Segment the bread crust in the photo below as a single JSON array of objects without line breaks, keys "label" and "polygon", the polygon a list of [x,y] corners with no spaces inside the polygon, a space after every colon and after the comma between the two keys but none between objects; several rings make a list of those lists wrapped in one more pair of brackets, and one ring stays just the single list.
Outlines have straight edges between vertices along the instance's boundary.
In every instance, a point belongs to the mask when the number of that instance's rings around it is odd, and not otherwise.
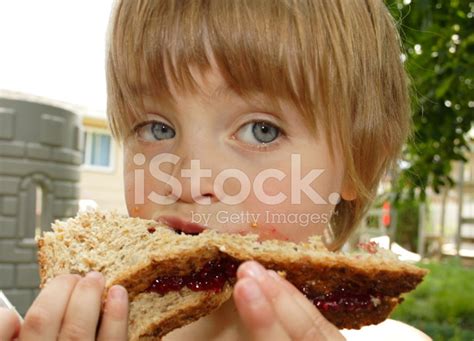
[{"label": "bread crust", "polygon": [[141,319],[151,314],[147,309],[143,310],[143,302],[147,301],[155,313],[163,305],[162,300],[158,299],[158,295],[153,293],[143,293],[137,296],[135,300],[131,303],[131,311],[129,325],[129,340],[159,339],[175,329],[193,322],[210,313],[219,307],[232,296],[232,285],[227,283],[221,292],[216,293],[210,291],[194,292],[187,288],[184,288],[178,292],[169,293],[167,299],[171,301],[177,301],[179,305],[173,305],[171,311],[160,312],[160,316],[154,316],[155,320],[148,323],[142,323]]},{"label": "bread crust", "polygon": [[368,309],[358,310],[348,313],[342,313],[330,310],[322,312],[326,319],[340,329],[359,329],[366,325],[377,324],[384,321],[398,304],[404,299],[401,298],[386,297],[379,299],[382,301],[377,306]]}]

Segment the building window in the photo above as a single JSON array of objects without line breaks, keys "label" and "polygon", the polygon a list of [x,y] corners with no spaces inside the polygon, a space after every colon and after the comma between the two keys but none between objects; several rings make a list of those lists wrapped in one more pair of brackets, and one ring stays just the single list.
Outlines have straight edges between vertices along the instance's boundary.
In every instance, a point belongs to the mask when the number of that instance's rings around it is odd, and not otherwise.
[{"label": "building window", "polygon": [[84,147],[83,152],[84,150],[83,164],[88,166],[107,167],[105,168],[111,167],[111,138],[110,134],[93,131],[85,131]]}]

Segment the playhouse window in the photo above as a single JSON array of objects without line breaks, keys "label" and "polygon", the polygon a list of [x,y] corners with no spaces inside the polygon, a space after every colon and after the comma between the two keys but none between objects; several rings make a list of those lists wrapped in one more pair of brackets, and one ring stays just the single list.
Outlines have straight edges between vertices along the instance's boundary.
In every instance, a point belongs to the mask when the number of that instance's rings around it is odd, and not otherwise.
[{"label": "playhouse window", "polygon": [[111,136],[105,133],[96,132],[92,131],[88,131],[85,133],[84,146],[84,157],[83,162],[85,165],[103,167],[111,167]]},{"label": "playhouse window", "polygon": [[41,233],[42,227],[43,199],[43,191],[41,187],[42,186],[36,185],[35,188],[35,236],[39,235]]}]

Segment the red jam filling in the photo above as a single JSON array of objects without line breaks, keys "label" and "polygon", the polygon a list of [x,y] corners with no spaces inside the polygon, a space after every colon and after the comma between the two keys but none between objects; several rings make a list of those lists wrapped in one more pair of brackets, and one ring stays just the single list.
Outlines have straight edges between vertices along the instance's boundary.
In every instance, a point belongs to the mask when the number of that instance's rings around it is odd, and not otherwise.
[{"label": "red jam filling", "polygon": [[[227,281],[235,279],[238,266],[240,262],[230,258],[222,258],[220,259],[207,262],[202,269],[187,276],[163,276],[156,278],[147,290],[149,292],[154,292],[160,294],[165,294],[172,291],[180,291],[184,286],[194,291],[208,291],[221,292]],[[353,294],[341,288],[333,292],[326,294],[321,294],[313,293],[306,287],[298,288],[320,311],[346,311],[350,312],[372,308],[376,307],[376,300],[380,297],[368,294]]]},{"label": "red jam filling", "polygon": [[165,294],[171,291],[178,291],[185,286],[194,291],[198,291],[211,290],[215,292],[220,292],[223,288],[225,283],[231,279],[235,278],[237,269],[240,262],[229,258],[222,258],[220,259],[207,262],[202,269],[187,276],[164,276],[156,278],[147,291],[155,292],[161,294]]},{"label": "red jam filling", "polygon": [[321,295],[322,294],[311,294],[306,287],[301,290],[309,300],[321,311],[342,311],[351,312],[373,308],[375,308],[379,297],[371,294],[358,294],[350,293],[341,288],[333,292]]}]

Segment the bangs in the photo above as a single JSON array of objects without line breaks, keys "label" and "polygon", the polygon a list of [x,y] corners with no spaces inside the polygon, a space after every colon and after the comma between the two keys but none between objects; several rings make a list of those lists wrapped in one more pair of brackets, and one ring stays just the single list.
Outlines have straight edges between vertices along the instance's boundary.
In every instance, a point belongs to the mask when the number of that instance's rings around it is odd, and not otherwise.
[{"label": "bangs", "polygon": [[[315,50],[324,50],[320,35],[312,37],[301,37],[309,33],[302,31],[301,27],[310,27],[308,16],[302,15],[301,8],[284,1],[231,1],[227,0],[215,1],[194,0],[190,1],[122,1],[116,9],[109,49],[108,78],[115,98],[109,98],[110,107],[119,112],[110,113],[111,127],[115,136],[123,138],[123,127],[130,127],[133,121],[140,120],[144,114],[143,95],[174,101],[170,88],[171,84],[180,91],[201,92],[191,71],[191,66],[204,73],[215,66],[230,89],[243,98],[250,101],[263,97],[277,107],[280,100],[288,101],[300,112],[312,130],[316,131],[315,111],[323,112],[331,95],[319,84],[329,77],[330,65],[324,62],[324,56],[313,56]],[[303,46],[308,39],[314,46]]]}]

